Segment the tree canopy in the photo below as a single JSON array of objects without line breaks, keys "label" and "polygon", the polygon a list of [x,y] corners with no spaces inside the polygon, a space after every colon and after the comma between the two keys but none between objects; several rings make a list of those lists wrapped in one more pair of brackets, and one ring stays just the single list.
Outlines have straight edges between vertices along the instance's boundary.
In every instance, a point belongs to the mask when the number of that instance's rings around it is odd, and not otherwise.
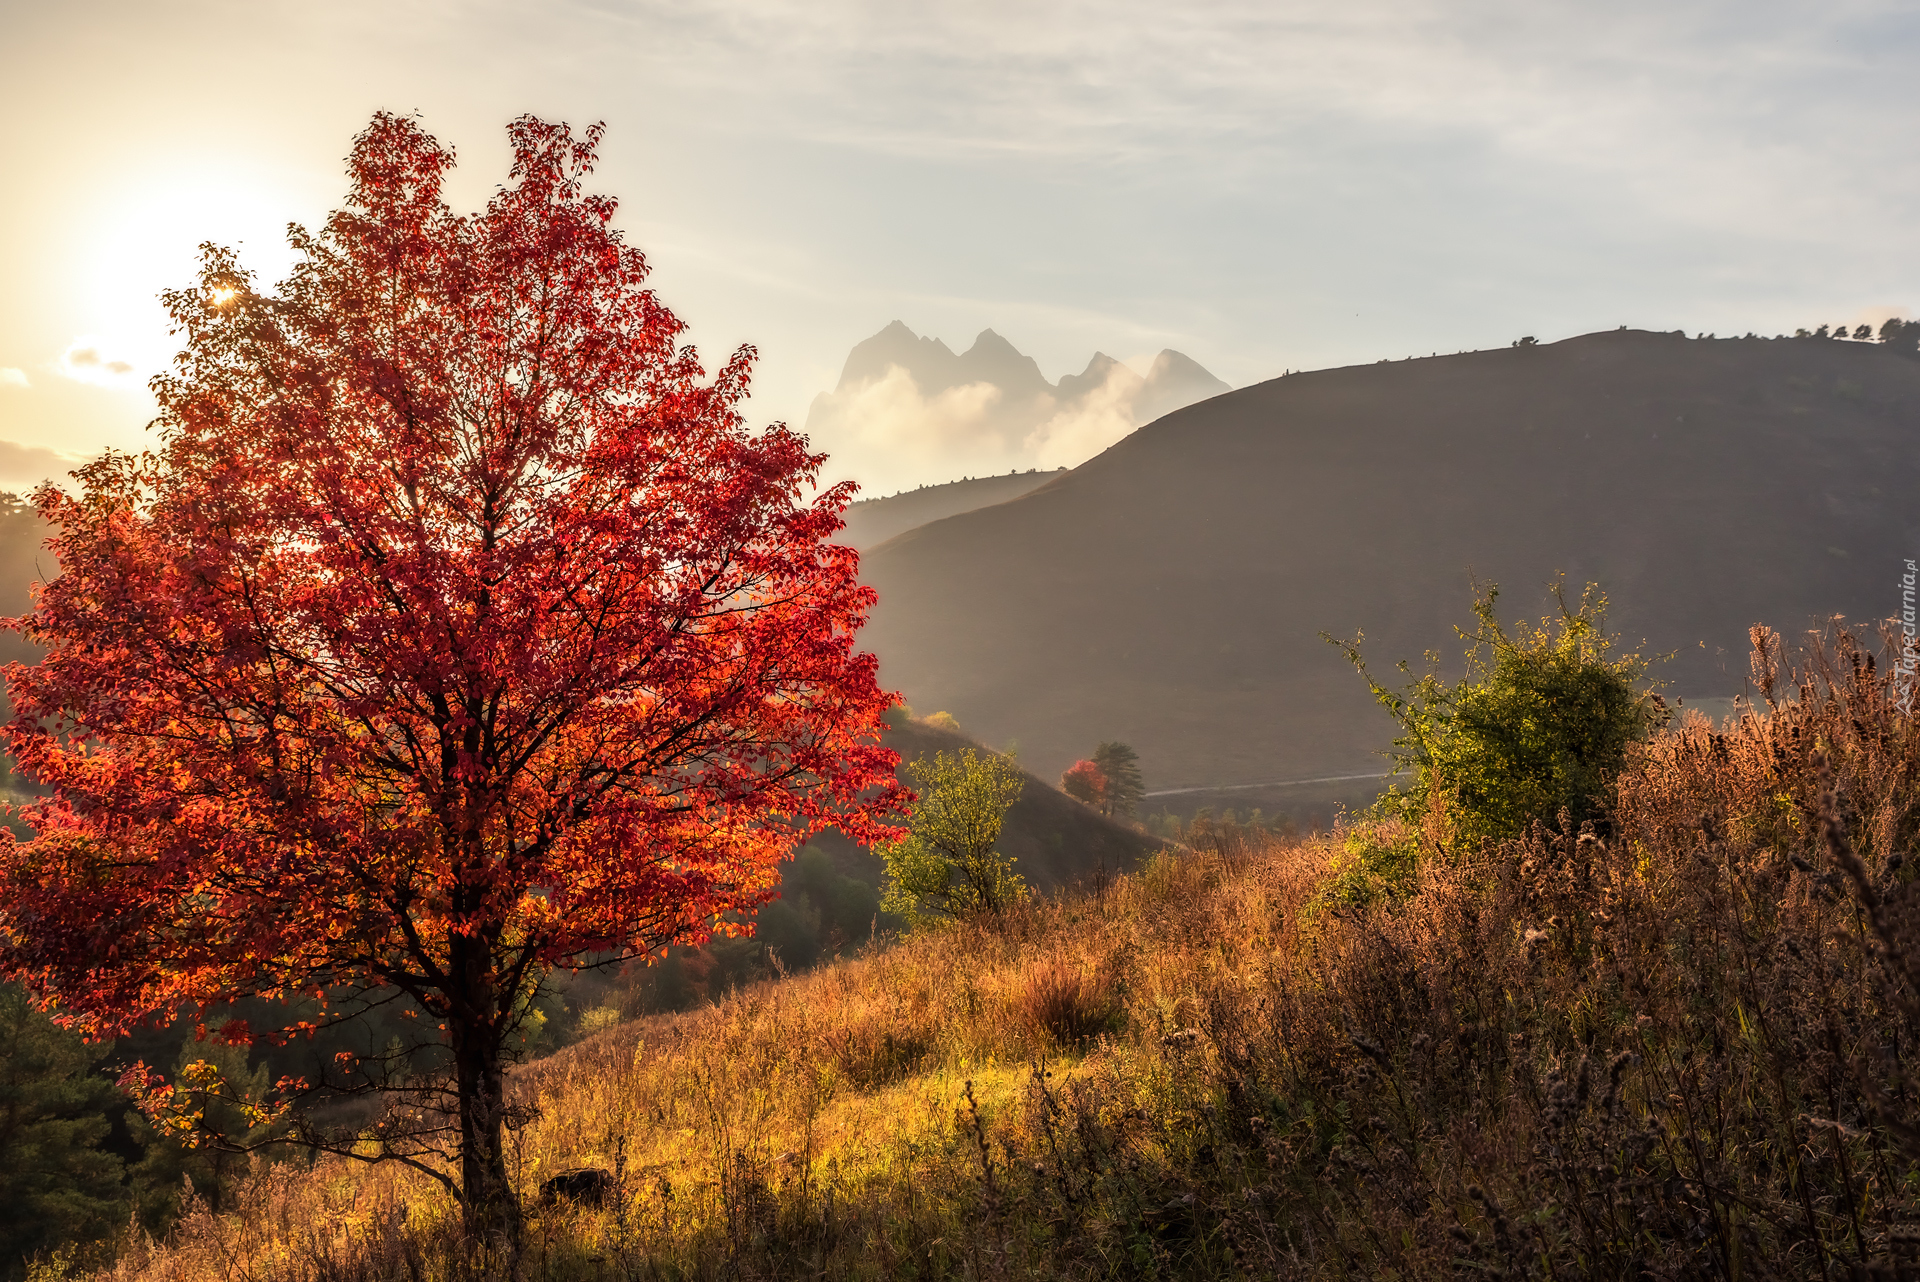
[{"label": "tree canopy", "polygon": [[1106,781],[1106,787],[1103,804],[1108,815],[1134,816],[1145,795],[1144,781],[1135,750],[1125,742],[1103,741],[1096,748],[1091,760]]},{"label": "tree canopy", "polygon": [[[524,117],[512,123],[510,179],[480,213],[454,214],[441,196],[454,155],[408,118],[382,114],[353,143],[348,200],[318,231],[291,230],[297,264],[285,283],[262,291],[229,250],[206,245],[198,282],[164,297],[185,350],[156,382],[159,447],[141,456],[112,453],[79,469],[80,493],[45,487],[34,496],[63,572],[13,626],[47,658],[6,671],[17,711],[6,736],[24,771],[53,794],[25,811],[33,840],[0,839],[0,968],[92,1035],[186,1014],[233,1043],[287,1039],[369,1003],[401,1002],[447,1043],[452,1070],[382,1122],[380,1155],[414,1163],[459,1195],[475,1230],[518,1232],[500,1141],[506,1108],[502,1059],[542,972],[698,941],[775,894],[778,862],[825,822],[873,842],[904,794],[877,739],[888,696],[853,639],[872,602],[851,550],[832,544],[850,486],[804,501],[824,458],[782,425],[752,432],[738,414],[755,353],[742,347],[709,379],[678,320],[646,286],[648,263],[612,226],[615,201],[582,191],[601,134]],[[392,1088],[394,1065],[348,1057],[327,1081],[283,1082],[266,1115],[306,1092]],[[143,1069],[129,1078],[156,1116],[192,1119],[200,1079],[176,1088]],[[229,1018],[244,998],[286,1013],[284,1022]],[[367,1150],[308,1131],[307,1142],[365,1158]]]},{"label": "tree canopy", "polygon": [[1108,780],[1098,765],[1092,760],[1083,759],[1077,761],[1062,774],[1060,786],[1063,792],[1086,805],[1097,808],[1103,808],[1108,798]]},{"label": "tree canopy", "polygon": [[1014,861],[995,849],[1006,813],[1018,799],[1025,782],[1020,770],[1004,757],[966,747],[957,753],[937,752],[933,758],[914,761],[906,768],[919,793],[908,819],[908,834],[878,847],[886,867],[886,890],[882,905],[917,927],[944,920],[997,915],[1027,895],[1025,882],[1012,868]]}]

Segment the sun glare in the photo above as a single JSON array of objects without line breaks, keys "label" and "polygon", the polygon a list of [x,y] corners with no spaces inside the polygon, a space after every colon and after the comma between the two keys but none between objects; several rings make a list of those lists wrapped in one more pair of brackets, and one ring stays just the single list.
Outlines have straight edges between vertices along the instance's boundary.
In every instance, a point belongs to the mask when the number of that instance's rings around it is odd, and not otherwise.
[{"label": "sun glare", "polygon": [[219,286],[209,290],[208,295],[209,301],[216,307],[222,307],[228,304],[237,296],[238,290],[230,286]]}]

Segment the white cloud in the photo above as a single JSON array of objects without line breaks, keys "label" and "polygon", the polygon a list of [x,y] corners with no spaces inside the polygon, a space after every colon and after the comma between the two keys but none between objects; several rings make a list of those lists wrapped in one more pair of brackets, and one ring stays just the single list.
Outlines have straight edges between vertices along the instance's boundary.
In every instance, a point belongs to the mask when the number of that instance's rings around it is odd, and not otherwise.
[{"label": "white cloud", "polygon": [[74,340],[62,353],[54,365],[56,372],[69,379],[97,386],[120,388],[135,385],[139,382],[133,363],[91,337],[83,336]]},{"label": "white cloud", "polygon": [[8,387],[27,388],[31,385],[25,372],[17,368],[9,367],[0,367],[0,387]]},{"label": "white cloud", "polygon": [[649,61],[655,74],[690,90],[730,93],[733,111],[764,124],[764,102],[783,103],[778,131],[860,151],[968,161],[1033,157],[1148,178],[1163,164],[1201,156],[1215,186],[1273,182],[1325,141],[1335,143],[1339,171],[1390,161],[1360,139],[1445,147],[1452,162],[1471,152],[1553,179],[1575,200],[1586,182],[1606,185],[1653,218],[1717,225],[1725,218],[1785,236],[1832,236],[1830,219],[1907,211],[1916,180],[1884,158],[1920,115],[1903,94],[1913,29],[1901,5],[1875,0],[1819,6],[1716,0],[1689,6],[1633,0],[1606,6],[1539,6],[1515,0],[1353,0],[1337,7],[1309,0],[1232,0],[1174,8],[1149,0],[1068,0],[1040,6],[993,3],[900,10],[863,0],[795,6],[774,0],[724,0],[693,7],[637,0],[614,18],[606,7],[580,0],[572,8],[609,24],[606,56]]}]

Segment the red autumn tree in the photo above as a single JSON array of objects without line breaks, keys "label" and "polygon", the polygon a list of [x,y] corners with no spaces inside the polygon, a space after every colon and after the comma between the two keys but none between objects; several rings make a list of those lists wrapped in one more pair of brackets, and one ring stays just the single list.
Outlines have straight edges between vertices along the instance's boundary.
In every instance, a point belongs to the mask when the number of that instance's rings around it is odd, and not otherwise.
[{"label": "red autumn tree", "polygon": [[[872,602],[851,551],[831,543],[849,487],[801,503],[823,459],[783,426],[749,432],[738,413],[754,353],[744,347],[709,381],[674,316],[644,287],[648,264],[611,226],[615,202],[581,191],[601,131],[516,120],[510,181],[480,214],[454,215],[440,194],[453,155],[408,119],[381,114],[354,143],[349,198],[318,234],[292,229],[299,265],[274,292],[259,292],[228,251],[206,246],[199,284],[165,297],[185,346],[173,374],[157,379],[159,448],[146,456],[110,455],[79,470],[83,493],[38,492],[63,572],[14,626],[47,657],[6,671],[18,715],[6,732],[23,769],[54,792],[24,812],[36,839],[0,844],[0,972],[24,982],[68,1022],[98,1036],[186,1013],[232,1042],[293,1037],[364,1002],[403,1000],[443,1033],[447,1079],[375,1128],[384,1153],[429,1171],[460,1199],[470,1229],[514,1235],[520,1216],[502,1153],[507,1045],[543,973],[700,939],[775,895],[778,862],[824,821],[876,840],[902,795],[877,736],[890,698],[853,638]],[[140,1080],[149,1109],[188,1129],[192,1095],[217,1083]],[[283,1091],[390,1087],[369,1064],[345,1056],[329,1082],[283,1083]],[[309,1143],[366,1156],[354,1139],[306,1132]]]},{"label": "red autumn tree", "polygon": [[1061,776],[1061,789],[1068,795],[1092,807],[1099,807],[1105,799],[1108,791],[1108,780],[1098,765],[1090,760],[1079,760]]}]

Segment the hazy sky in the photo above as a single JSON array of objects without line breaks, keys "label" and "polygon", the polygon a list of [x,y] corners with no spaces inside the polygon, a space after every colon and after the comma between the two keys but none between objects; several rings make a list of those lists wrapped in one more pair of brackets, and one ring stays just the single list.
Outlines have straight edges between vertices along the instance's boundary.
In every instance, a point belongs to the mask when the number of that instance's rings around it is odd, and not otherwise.
[{"label": "hazy sky", "polygon": [[[141,384],[170,351],[155,293],[189,278],[199,240],[234,242],[267,280],[285,270],[284,223],[320,221],[345,190],[341,157],[374,109],[419,110],[428,129],[460,150],[455,200],[476,206],[505,174],[504,122],[520,112],[609,125],[598,186],[623,201],[622,224],[656,264],[655,284],[711,358],[746,340],[763,352],[753,413],[800,423],[854,343],[896,318],[959,349],[989,325],[1037,358],[1048,377],[1079,370],[1096,347],[1122,358],[1173,346],[1237,386],[1298,369],[1558,337],[1618,325],[1768,333],[1920,306],[1919,8],[1909,3],[1376,2],[852,3],[331,0],[325,4],[0,0],[0,484],[18,484],[108,444],[138,448],[151,407]],[[873,462],[891,481],[915,475],[915,459]]]}]

